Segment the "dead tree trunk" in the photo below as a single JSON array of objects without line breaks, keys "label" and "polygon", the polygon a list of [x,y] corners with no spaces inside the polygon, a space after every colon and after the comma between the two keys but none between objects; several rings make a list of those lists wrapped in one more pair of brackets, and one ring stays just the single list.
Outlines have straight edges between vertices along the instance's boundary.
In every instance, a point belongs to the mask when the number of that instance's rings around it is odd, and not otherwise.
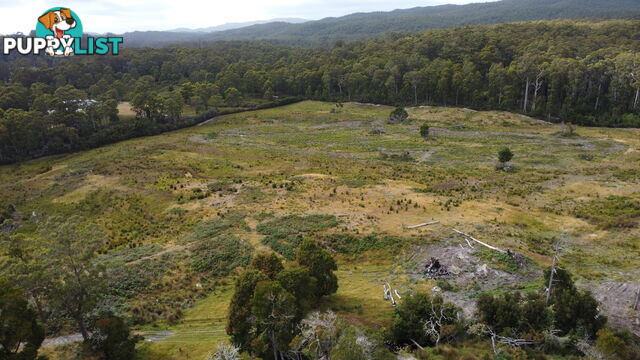
[{"label": "dead tree trunk", "polygon": [[534,92],[533,103],[531,109],[534,113],[536,109],[537,97],[539,92],[542,86],[543,82],[542,78],[543,72],[543,70],[539,70],[541,71],[537,74],[534,86]]},{"label": "dead tree trunk", "polygon": [[554,246],[554,253],[549,279],[548,286],[546,290],[546,303],[549,303],[552,290],[553,281],[556,271],[557,262],[558,262],[562,246],[562,238],[559,238],[556,242]]},{"label": "dead tree trunk", "polygon": [[410,226],[406,226],[407,229],[412,229],[421,227],[425,226],[439,223],[439,221],[433,221],[431,222],[423,223],[415,225]]},{"label": "dead tree trunk", "polygon": [[597,96],[594,109],[596,112],[598,109],[600,100],[600,96],[602,88],[602,79],[600,79],[599,82],[598,87]]},{"label": "dead tree trunk", "polygon": [[639,287],[635,294],[635,298],[632,306],[634,310],[638,310],[638,309],[640,305],[640,287]]},{"label": "dead tree trunk", "polygon": [[507,251],[490,245],[479,240],[459,230],[455,229],[453,229],[453,231],[462,235],[469,239],[474,241],[492,250],[502,253],[506,254],[508,252]]},{"label": "dead tree trunk", "polygon": [[527,108],[529,92],[530,81],[528,76],[526,79],[525,93],[524,96],[523,108],[523,112],[527,113]]}]

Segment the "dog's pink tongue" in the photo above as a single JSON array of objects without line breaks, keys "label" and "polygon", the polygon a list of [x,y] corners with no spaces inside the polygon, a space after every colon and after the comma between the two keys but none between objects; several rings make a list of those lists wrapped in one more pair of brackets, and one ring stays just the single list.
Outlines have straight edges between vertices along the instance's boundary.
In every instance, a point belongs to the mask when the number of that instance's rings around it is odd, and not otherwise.
[{"label": "dog's pink tongue", "polygon": [[57,39],[58,38],[62,38],[64,33],[64,31],[63,30],[55,29]]}]

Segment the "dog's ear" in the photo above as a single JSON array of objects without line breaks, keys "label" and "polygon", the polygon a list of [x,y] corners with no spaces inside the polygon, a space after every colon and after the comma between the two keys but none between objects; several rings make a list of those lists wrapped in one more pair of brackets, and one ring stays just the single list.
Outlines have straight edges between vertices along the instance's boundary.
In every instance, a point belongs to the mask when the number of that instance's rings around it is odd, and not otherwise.
[{"label": "dog's ear", "polygon": [[61,14],[65,16],[67,18],[73,18],[73,17],[71,13],[70,9],[66,8],[60,8],[59,10]]},{"label": "dog's ear", "polygon": [[48,29],[51,29],[51,27],[54,23],[54,19],[55,15],[52,11],[50,11],[45,14],[39,17],[38,20],[41,23]]}]

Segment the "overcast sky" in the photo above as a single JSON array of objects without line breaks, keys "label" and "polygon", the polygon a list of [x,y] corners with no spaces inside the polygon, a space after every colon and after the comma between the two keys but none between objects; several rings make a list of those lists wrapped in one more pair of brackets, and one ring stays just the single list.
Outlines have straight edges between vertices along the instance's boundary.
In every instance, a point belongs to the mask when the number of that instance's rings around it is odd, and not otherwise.
[{"label": "overcast sky", "polygon": [[167,0],[71,0],[60,1],[28,0],[0,0],[0,12],[3,16],[0,22],[0,33],[6,34],[20,31],[26,33],[35,28],[38,15],[53,6],[63,6],[71,8],[81,18],[85,32],[110,32],[117,33],[135,30],[166,30],[178,28],[200,28],[232,22],[241,22],[279,18],[293,18],[316,19],[332,16],[340,16],[356,12],[385,11],[401,8],[446,4],[463,4],[473,2],[481,2],[487,0],[397,0],[393,1],[385,0]]}]

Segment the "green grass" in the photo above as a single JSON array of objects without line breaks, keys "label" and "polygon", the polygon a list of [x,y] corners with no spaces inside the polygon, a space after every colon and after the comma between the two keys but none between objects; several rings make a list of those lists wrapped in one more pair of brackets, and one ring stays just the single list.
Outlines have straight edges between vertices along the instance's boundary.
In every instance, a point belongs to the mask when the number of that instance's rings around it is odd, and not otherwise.
[{"label": "green grass", "polygon": [[175,334],[157,343],[145,343],[138,346],[138,358],[143,359],[165,360],[182,359],[204,359],[209,352],[214,352],[217,344],[230,341],[225,331],[226,321],[226,314],[232,294],[233,286],[227,285],[217,289],[214,293],[198,301],[193,308],[186,311],[181,321],[177,324],[172,326],[153,329],[159,331],[160,329],[171,331]]}]

